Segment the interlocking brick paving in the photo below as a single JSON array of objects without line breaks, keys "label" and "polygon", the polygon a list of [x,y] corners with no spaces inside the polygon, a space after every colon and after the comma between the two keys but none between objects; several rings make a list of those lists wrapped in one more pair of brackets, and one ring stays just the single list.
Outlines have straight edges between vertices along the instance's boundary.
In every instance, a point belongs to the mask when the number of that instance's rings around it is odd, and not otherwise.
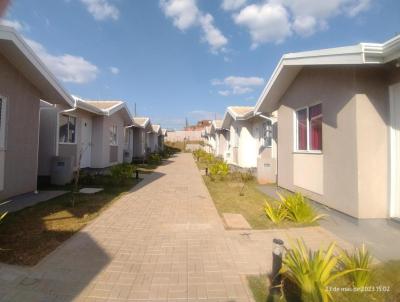
[{"label": "interlocking brick paving", "polygon": [[[246,274],[264,273],[271,268],[272,239],[277,236],[283,239],[303,237],[310,246],[317,247],[338,239],[324,229],[317,227],[277,230],[256,231],[252,230],[225,230],[211,198],[190,154],[180,154],[148,176],[128,194],[115,203],[88,226],[67,241],[35,267],[27,270],[21,277],[0,282],[0,301],[198,301],[252,301],[245,278]],[[346,246],[344,242],[339,243]]]}]

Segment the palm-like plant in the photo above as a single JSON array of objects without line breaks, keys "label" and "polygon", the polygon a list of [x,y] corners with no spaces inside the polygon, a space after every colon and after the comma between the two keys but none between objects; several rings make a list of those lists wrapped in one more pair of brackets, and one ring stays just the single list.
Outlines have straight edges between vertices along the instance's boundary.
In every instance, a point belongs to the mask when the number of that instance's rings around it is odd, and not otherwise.
[{"label": "palm-like plant", "polygon": [[365,243],[360,248],[356,248],[353,254],[345,250],[341,250],[340,257],[340,265],[344,270],[355,269],[348,275],[354,287],[363,287],[367,286],[371,278],[371,265],[373,258],[365,246]]},{"label": "palm-like plant", "polygon": [[334,254],[335,243],[331,243],[326,250],[311,251],[305,244],[303,240],[297,240],[297,244],[292,246],[286,253],[283,262],[283,266],[280,272],[285,278],[287,278],[297,285],[301,291],[302,301],[313,302],[325,302],[332,301],[332,295],[326,288],[336,279],[344,275],[351,273],[355,269],[350,269],[339,271],[337,265],[340,257]]},{"label": "palm-like plant", "polygon": [[321,219],[327,215],[321,214],[317,214],[315,210],[311,205],[304,197],[301,193],[283,195],[277,192],[281,202],[287,210],[287,218],[294,222],[307,224],[311,224]]},{"label": "palm-like plant", "polygon": [[283,206],[282,204],[274,204],[266,202],[264,209],[267,216],[273,223],[278,225],[279,224],[283,222],[286,219],[287,215],[287,211]]}]

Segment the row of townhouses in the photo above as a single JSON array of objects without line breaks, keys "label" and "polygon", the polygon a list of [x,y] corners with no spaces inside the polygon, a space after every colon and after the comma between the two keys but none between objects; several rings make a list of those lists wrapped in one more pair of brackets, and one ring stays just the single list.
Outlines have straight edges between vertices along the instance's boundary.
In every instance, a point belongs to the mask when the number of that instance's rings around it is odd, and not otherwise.
[{"label": "row of townhouses", "polygon": [[293,191],[301,192],[312,199],[333,209],[357,218],[400,218],[400,35],[384,43],[363,43],[351,46],[287,54],[281,58],[254,107],[228,107],[222,120],[215,120],[204,132],[209,150],[233,166],[254,172],[261,183],[274,183],[283,188]]},{"label": "row of townhouses", "polygon": [[10,27],[0,26],[0,201],[18,195],[36,191],[38,179],[50,177],[55,171],[69,165],[71,171],[81,168],[91,168],[102,169],[119,163],[130,162],[134,159],[144,158],[148,153],[161,151],[166,131],[158,125],[152,124],[149,118],[132,116],[125,102],[116,100],[87,100],[71,95],[63,88],[55,77],[16,31]]}]

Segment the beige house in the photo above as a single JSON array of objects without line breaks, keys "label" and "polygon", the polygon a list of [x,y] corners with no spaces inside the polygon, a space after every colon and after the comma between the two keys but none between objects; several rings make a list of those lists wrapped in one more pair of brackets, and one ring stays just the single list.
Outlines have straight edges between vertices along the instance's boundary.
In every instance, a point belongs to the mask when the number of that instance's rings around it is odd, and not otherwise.
[{"label": "beige house", "polygon": [[132,154],[132,160],[143,160],[146,156],[147,151],[149,147],[148,144],[148,133],[152,131],[152,127],[149,117],[134,117],[132,120],[132,125],[127,129],[127,133],[126,137],[128,137],[126,144],[127,145],[126,149],[130,150]]},{"label": "beige house", "polygon": [[369,218],[400,217],[400,67],[400,35],[382,44],[376,43],[363,43],[352,46],[289,54],[283,56],[265,88],[255,108],[256,114],[278,110],[278,136],[279,140],[278,157],[278,185],[293,191],[300,191],[315,200],[337,210],[357,218]]},{"label": "beige house", "polygon": [[74,101],[58,82],[55,77],[45,66],[23,39],[14,29],[0,25],[0,201],[14,196],[35,191],[37,187],[38,163],[39,134],[40,114],[40,100],[45,100],[51,105],[57,104],[66,108],[73,107]]},{"label": "beige house", "polygon": [[159,138],[162,134],[162,130],[160,125],[156,124],[152,124],[152,129],[149,133],[149,146],[151,153],[160,151]]},{"label": "beige house", "polygon": [[75,97],[74,109],[63,110],[60,106],[50,106],[42,102],[41,115],[41,126],[40,130],[41,134],[39,153],[40,162],[39,167],[39,176],[49,176],[51,172],[51,162],[53,157],[57,156],[65,158],[71,158],[74,169],[81,168],[105,168],[123,162],[125,143],[125,128],[131,124],[131,117],[129,111],[124,102],[120,101],[90,101]]}]

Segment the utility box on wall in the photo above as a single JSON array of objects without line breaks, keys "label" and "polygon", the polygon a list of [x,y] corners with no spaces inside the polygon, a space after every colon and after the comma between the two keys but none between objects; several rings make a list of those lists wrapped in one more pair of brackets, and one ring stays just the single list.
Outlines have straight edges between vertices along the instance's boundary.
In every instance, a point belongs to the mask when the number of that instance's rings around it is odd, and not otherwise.
[{"label": "utility box on wall", "polygon": [[257,161],[257,179],[260,184],[276,183],[276,159],[272,158],[265,159],[261,158],[260,157]]},{"label": "utility box on wall", "polygon": [[51,184],[56,185],[65,185],[71,182],[73,178],[73,158],[71,157],[63,157],[57,156],[52,158],[51,167]]}]

